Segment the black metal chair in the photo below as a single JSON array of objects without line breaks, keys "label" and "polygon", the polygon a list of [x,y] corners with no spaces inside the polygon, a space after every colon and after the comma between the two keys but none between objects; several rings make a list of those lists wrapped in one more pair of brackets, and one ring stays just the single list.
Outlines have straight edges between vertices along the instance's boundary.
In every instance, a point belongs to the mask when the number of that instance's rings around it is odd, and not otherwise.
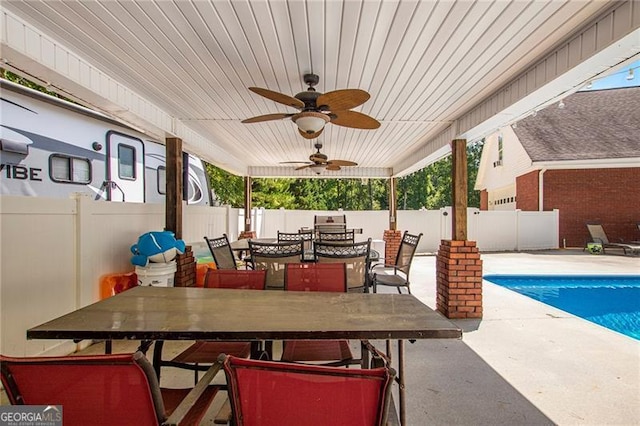
[{"label": "black metal chair", "polygon": [[370,263],[369,259],[370,253],[371,238],[366,241],[355,243],[351,242],[339,241],[326,242],[318,241],[314,242],[314,252],[318,263],[345,263],[347,270],[347,291],[354,292],[368,292],[368,274]]},{"label": "black metal chair", "polygon": [[266,289],[284,289],[284,280],[286,264],[291,263],[301,263],[303,253],[302,244],[302,240],[277,243],[265,243],[249,240],[249,249],[253,266],[255,270],[267,269]]},{"label": "black metal chair", "polygon": [[348,242],[352,243],[355,242],[354,230],[343,230],[341,231],[324,231],[318,232],[317,239],[320,242]]},{"label": "black metal chair", "polygon": [[316,261],[313,252],[313,231],[309,229],[310,230],[301,230],[297,233],[290,233],[282,232],[278,231],[277,236],[277,242],[280,243],[294,241],[302,241],[303,255],[303,260],[307,262]]},{"label": "black metal chair", "polygon": [[224,233],[222,237],[214,238],[209,238],[205,236],[204,238],[209,248],[214,260],[217,269],[237,269],[236,260],[230,245],[227,235]]},{"label": "black metal chair", "polygon": [[393,265],[379,263],[371,267],[371,271],[370,282],[374,293],[376,293],[378,285],[392,286],[396,287],[399,293],[402,293],[400,288],[405,287],[411,294],[409,276],[412,262],[419,240],[423,234],[413,235],[405,231]]}]

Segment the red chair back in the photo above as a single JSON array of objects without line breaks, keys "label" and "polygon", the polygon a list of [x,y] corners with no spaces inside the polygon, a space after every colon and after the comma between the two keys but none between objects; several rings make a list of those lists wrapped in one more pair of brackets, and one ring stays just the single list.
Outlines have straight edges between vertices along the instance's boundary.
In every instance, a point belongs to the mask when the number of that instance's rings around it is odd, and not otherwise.
[{"label": "red chair back", "polygon": [[[2,382],[11,404],[30,405],[61,405],[64,426],[95,424],[129,425],[158,425],[160,419],[164,420],[164,407],[157,382],[150,384],[150,377],[134,358],[134,354],[120,354],[114,355],[16,358],[0,356],[0,363]],[[152,368],[149,374],[155,379]]]},{"label": "red chair back", "polygon": [[380,425],[386,422],[386,414],[390,393],[390,386],[395,373],[386,367],[371,369],[349,369],[321,366],[244,359],[227,356],[223,365],[225,370],[235,424],[239,426],[268,426],[273,425],[284,426],[295,425],[316,426],[336,425],[365,426]]},{"label": "red chair back", "polygon": [[267,270],[248,270],[209,269],[205,277],[204,288],[244,289],[257,290],[265,290]]},{"label": "red chair back", "polygon": [[347,280],[346,265],[343,263],[300,263],[298,264],[287,264],[285,274],[285,290],[292,291],[313,291],[336,292],[347,292]]}]

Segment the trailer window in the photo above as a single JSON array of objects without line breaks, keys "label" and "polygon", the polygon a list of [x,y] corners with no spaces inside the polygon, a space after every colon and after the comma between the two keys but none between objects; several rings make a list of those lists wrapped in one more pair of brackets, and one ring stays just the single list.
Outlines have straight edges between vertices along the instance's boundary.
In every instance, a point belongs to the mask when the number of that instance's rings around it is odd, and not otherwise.
[{"label": "trailer window", "polygon": [[136,162],[135,153],[135,148],[129,145],[119,144],[118,147],[118,173],[120,179],[136,180],[136,170],[135,166]]},{"label": "trailer window", "polygon": [[159,166],[157,170],[158,171],[157,176],[157,190],[159,194],[161,194],[165,195],[166,193],[166,167],[164,166]]},{"label": "trailer window", "polygon": [[53,181],[61,183],[66,183],[87,184],[91,182],[91,165],[90,160],[85,158],[73,157],[60,154],[54,154],[49,157],[50,176]]}]

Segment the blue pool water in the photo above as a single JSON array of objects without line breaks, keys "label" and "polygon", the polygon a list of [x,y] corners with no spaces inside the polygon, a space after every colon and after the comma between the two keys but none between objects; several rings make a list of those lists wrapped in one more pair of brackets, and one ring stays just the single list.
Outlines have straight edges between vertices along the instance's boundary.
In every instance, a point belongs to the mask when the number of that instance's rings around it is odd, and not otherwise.
[{"label": "blue pool water", "polygon": [[583,276],[547,275],[484,275],[484,279],[491,282],[552,306],[636,339],[640,340],[640,276],[614,275]]}]

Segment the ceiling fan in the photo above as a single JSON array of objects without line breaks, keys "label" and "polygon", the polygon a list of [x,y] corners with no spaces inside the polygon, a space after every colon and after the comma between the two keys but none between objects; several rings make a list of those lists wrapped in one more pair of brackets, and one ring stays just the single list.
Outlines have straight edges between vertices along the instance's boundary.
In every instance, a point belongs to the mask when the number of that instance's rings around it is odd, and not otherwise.
[{"label": "ceiling fan", "polygon": [[302,170],[310,167],[316,174],[320,174],[324,169],[332,171],[336,171],[341,170],[341,167],[350,166],[357,166],[358,164],[354,162],[345,160],[328,160],[328,156],[320,152],[323,145],[319,141],[314,145],[317,150],[316,152],[312,154],[309,158],[310,161],[306,162],[296,161],[282,162],[279,164],[297,164],[304,163],[305,165],[296,168],[295,170]]},{"label": "ceiling fan", "polygon": [[323,131],[325,124],[332,123],[341,126],[359,129],[376,129],[381,125],[377,120],[365,114],[351,110],[367,101],[371,97],[367,92],[359,89],[345,89],[328,92],[323,94],[315,91],[314,86],[319,82],[319,77],[314,74],[304,74],[304,81],[309,86],[307,90],[299,93],[293,97],[266,89],[254,87],[248,87],[251,91],[276,102],[298,109],[299,113],[277,113],[262,115],[242,120],[242,123],[253,123],[290,118],[296,124],[301,135],[309,140],[318,137]]}]

